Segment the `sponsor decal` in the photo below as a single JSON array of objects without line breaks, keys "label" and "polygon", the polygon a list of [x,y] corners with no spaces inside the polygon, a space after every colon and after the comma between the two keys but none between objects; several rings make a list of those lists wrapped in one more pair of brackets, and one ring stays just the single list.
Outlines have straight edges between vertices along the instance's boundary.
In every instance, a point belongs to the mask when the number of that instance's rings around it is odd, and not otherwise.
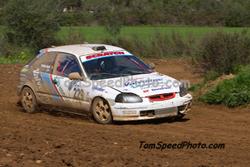
[{"label": "sponsor decal", "polygon": [[55,77],[54,80],[57,84],[56,85],[61,96],[65,96],[65,93],[62,87],[61,86],[61,79],[59,77]]},{"label": "sponsor decal", "polygon": [[152,91],[157,91],[162,90],[169,89],[169,87],[162,87],[160,88],[156,88],[150,90]]},{"label": "sponsor decal", "polygon": [[160,82],[161,84],[163,80],[162,78],[151,79],[149,78],[145,80],[138,80],[140,81],[136,80],[131,80],[127,82],[123,85],[128,86],[129,86],[133,88],[142,87],[158,86]]},{"label": "sponsor decal", "polygon": [[87,56],[86,57],[87,60],[100,57],[107,56],[119,55],[123,55],[126,53],[122,52],[111,52],[113,51],[109,52],[99,53]]},{"label": "sponsor decal", "polygon": [[102,89],[104,88],[94,86],[93,88],[92,86],[92,90],[96,90],[102,92],[106,89]]},{"label": "sponsor decal", "polygon": [[44,71],[48,73],[50,72],[51,66],[50,65],[42,64],[41,65],[41,69],[42,67],[41,71]]},{"label": "sponsor decal", "polygon": [[51,66],[50,65],[42,64],[41,65],[42,68],[50,69]]},{"label": "sponsor decal", "polygon": [[[51,73],[50,76],[50,80],[54,88],[54,89],[60,98],[62,101],[63,99],[63,98],[59,91],[57,87],[53,82],[53,77]],[[56,99],[55,97],[54,99]]]},{"label": "sponsor decal", "polygon": [[40,88],[41,90],[41,82],[42,80],[40,76],[40,71],[41,70],[37,69],[33,71],[33,74],[34,80],[39,90]]},{"label": "sponsor decal", "polygon": [[117,56],[126,55],[132,55],[130,54],[126,52],[126,53],[123,51],[110,51],[108,52],[97,53],[85,56],[81,56],[80,59],[82,62],[98,58],[103,57]]}]

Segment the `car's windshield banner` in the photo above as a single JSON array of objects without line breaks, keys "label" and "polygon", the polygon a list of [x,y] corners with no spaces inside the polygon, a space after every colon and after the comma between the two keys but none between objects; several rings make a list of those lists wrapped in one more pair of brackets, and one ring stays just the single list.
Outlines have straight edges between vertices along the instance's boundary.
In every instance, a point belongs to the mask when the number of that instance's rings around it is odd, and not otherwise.
[{"label": "car's windshield banner", "polygon": [[102,57],[117,56],[131,55],[133,55],[125,51],[108,51],[110,52],[97,53],[89,55],[83,56],[80,57],[81,61],[82,62],[83,62],[95,59],[102,58]]}]

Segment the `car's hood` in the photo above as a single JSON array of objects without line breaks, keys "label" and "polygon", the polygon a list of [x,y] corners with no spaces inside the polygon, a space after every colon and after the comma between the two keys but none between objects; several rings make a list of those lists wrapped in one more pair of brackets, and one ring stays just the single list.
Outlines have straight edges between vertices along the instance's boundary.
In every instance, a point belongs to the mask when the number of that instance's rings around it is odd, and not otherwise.
[{"label": "car's hood", "polygon": [[106,82],[102,82],[108,84],[108,88],[109,87],[121,92],[127,92],[134,93],[142,97],[143,97],[160,94],[167,93],[179,92],[179,84],[180,82],[173,78],[156,72],[153,73],[149,74],[147,74],[135,75],[127,77],[113,78],[111,79],[101,80]]}]

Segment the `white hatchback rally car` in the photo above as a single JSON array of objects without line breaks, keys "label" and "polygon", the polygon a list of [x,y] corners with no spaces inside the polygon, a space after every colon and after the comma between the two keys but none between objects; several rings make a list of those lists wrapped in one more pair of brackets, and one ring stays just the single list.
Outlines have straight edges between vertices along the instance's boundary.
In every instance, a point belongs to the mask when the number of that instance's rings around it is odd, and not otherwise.
[{"label": "white hatchback rally car", "polygon": [[121,48],[108,45],[96,44],[84,44],[80,45],[73,45],[56,47],[44,49],[29,63],[22,68],[20,75],[20,82],[18,86],[18,94],[20,97],[20,101],[25,111],[30,113],[34,112],[42,105],[80,113],[89,112],[98,123],[107,124],[113,121],[119,121],[142,120],[167,117],[175,117],[182,118],[191,107],[192,96],[188,94],[185,85],[174,79],[168,76],[155,72],[151,66],[144,63],[138,58],[127,51]]}]

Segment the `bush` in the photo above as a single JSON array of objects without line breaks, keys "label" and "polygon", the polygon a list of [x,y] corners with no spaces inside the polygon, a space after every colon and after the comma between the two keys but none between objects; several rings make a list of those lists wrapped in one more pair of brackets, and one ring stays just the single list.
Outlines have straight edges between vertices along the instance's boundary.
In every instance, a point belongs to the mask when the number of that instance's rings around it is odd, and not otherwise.
[{"label": "bush", "polygon": [[111,38],[104,40],[104,43],[121,47],[125,49],[138,56],[142,57],[146,57],[155,56],[150,53],[152,53],[151,50],[150,46],[144,41],[143,41],[136,35],[135,35],[131,38],[122,38],[124,37]]},{"label": "bush", "polygon": [[202,69],[204,73],[208,73],[210,71],[215,71],[219,74],[227,74],[234,73],[234,70],[237,66],[249,64],[250,62],[250,39],[246,34],[246,32],[238,33],[230,33],[216,32],[218,33],[209,34],[205,36],[202,40],[201,45],[197,51],[196,53],[196,57],[198,64]]},{"label": "bush", "polygon": [[171,47],[171,41],[169,37],[169,36],[161,34],[162,33],[156,32],[152,38],[152,40],[150,44],[151,46],[150,51],[151,49],[151,56],[158,57],[163,57],[170,53]]},{"label": "bush", "polygon": [[3,13],[1,9],[0,10],[0,25],[3,25]]},{"label": "bush", "polygon": [[8,42],[14,45],[20,46],[31,47],[36,49],[43,48],[56,44],[55,37],[55,33],[59,30],[58,17],[58,11],[57,6],[59,6],[57,1],[47,0],[34,1],[32,0],[10,0],[4,9],[4,11],[6,30],[5,37]]},{"label": "bush", "polygon": [[173,32],[171,37],[172,41],[171,39],[172,44],[171,42],[172,48],[171,46],[172,50],[172,54],[175,56],[182,56],[185,52],[186,48],[186,44],[182,38],[181,38],[180,34]]},{"label": "bush", "polygon": [[32,49],[27,47],[19,46],[12,44],[11,44],[7,41],[6,40],[6,39],[2,37],[1,39],[0,37],[0,56],[8,58],[12,56],[15,56],[20,55],[21,52],[23,52],[31,54],[35,52],[36,51]]},{"label": "bush", "polygon": [[225,13],[225,25],[231,27],[236,27],[249,26],[249,13],[248,9],[244,6],[237,2],[232,2],[231,4],[226,7],[228,8]]},{"label": "bush", "polygon": [[70,28],[69,31],[68,35],[63,39],[60,40],[60,45],[67,45],[78,44],[82,44],[86,42],[84,37],[82,33],[80,33],[82,32],[78,30],[73,28]]},{"label": "bush", "polygon": [[235,107],[243,105],[248,104],[250,103],[250,67],[247,67],[242,70],[239,73],[235,78],[229,80],[225,80],[218,85],[213,89],[209,91],[200,98],[202,101],[211,104],[223,104],[229,107]]},{"label": "bush", "polygon": [[8,64],[23,63],[21,64],[26,63],[34,57],[32,56],[34,56],[32,51],[28,48],[22,48],[14,47],[16,48],[12,48],[11,55],[13,56],[0,56],[0,64]]},{"label": "bush", "polygon": [[163,58],[165,57],[186,56],[190,56],[192,53],[193,46],[195,42],[190,36],[187,41],[182,38],[179,34],[172,32],[171,36],[157,32],[148,40],[145,40],[141,39],[135,34],[131,37],[130,38],[122,37],[115,37],[104,40],[104,43],[119,46],[126,49],[130,51],[136,55],[143,57]]},{"label": "bush", "polygon": [[217,74],[219,73],[215,71],[209,71],[209,73],[208,71],[204,77],[204,82],[210,81],[214,81],[216,79],[221,75]]},{"label": "bush", "polygon": [[109,16],[108,14],[105,20],[105,28],[106,30],[111,36],[116,37],[120,34],[122,26],[122,24],[119,19],[115,14],[110,14]]},{"label": "bush", "polygon": [[122,15],[124,15],[122,6],[120,6],[122,2],[123,1],[111,0],[101,0],[103,1],[99,1],[98,6],[99,6],[97,12],[94,12],[94,16],[96,21],[98,21],[99,24],[104,25],[106,31],[114,38],[118,37],[119,33],[120,34],[122,26],[123,26]]}]

